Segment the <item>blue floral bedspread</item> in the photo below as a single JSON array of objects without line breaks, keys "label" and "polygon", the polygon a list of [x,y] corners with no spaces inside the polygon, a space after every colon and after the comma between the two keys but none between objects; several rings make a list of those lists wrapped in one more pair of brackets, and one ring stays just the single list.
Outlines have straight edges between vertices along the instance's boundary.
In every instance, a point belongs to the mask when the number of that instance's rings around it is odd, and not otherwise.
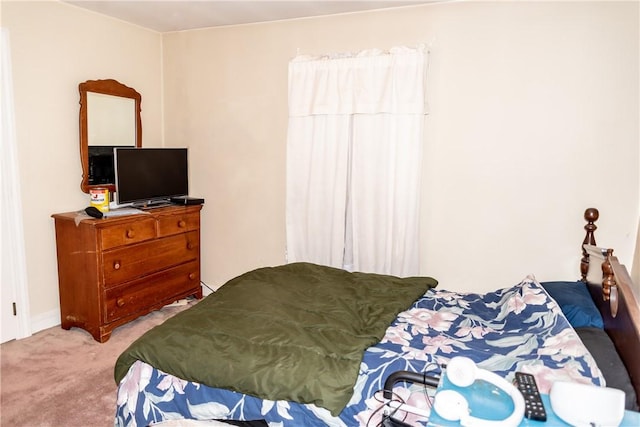
[{"label": "blue floral bedspread", "polygon": [[[118,386],[115,426],[145,426],[166,420],[189,419],[250,420],[265,419],[271,427],[355,426],[378,425],[384,403],[381,392],[388,375],[401,369],[436,376],[440,374],[440,366],[456,355],[466,355],[481,367],[510,379],[515,371],[533,372],[542,392],[547,394],[552,381],[563,380],[604,385],[604,380],[596,364],[556,304],[535,279],[528,277],[518,285],[485,294],[461,293],[431,289],[406,311],[402,312],[388,329],[382,341],[365,352],[352,398],[338,417],[333,417],[326,409],[311,405],[285,401],[272,401],[182,380],[166,374],[138,360]],[[421,389],[400,383],[394,389],[395,394],[414,406],[424,406],[425,396]],[[427,421],[409,413],[404,421],[417,426],[425,426]]]}]

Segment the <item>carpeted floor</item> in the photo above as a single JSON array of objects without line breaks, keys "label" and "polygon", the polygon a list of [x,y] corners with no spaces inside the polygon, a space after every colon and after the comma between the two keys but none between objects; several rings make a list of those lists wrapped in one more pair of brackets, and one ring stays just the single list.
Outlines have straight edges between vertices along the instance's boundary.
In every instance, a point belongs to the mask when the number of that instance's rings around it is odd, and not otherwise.
[{"label": "carpeted floor", "polygon": [[0,346],[0,425],[4,427],[20,427],[58,426],[74,427],[113,426],[114,420],[117,387],[113,378],[113,368],[118,355],[146,331],[194,303],[192,300],[189,305],[167,306],[114,330],[109,341],[100,345],[84,330],[73,328],[69,332],[57,327],[45,330],[25,339],[5,343]]}]

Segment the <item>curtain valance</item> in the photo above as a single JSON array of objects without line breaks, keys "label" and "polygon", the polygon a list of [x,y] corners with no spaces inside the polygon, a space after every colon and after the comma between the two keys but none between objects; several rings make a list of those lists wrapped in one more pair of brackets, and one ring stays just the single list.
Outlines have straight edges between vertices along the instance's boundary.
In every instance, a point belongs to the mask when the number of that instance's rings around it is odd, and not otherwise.
[{"label": "curtain valance", "polygon": [[388,51],[374,50],[363,51],[353,56],[323,57],[298,56],[289,62],[289,109],[290,117],[301,117],[315,115],[370,114],[386,113],[399,114],[425,114],[425,85],[426,57],[424,47],[415,48],[397,47]]}]

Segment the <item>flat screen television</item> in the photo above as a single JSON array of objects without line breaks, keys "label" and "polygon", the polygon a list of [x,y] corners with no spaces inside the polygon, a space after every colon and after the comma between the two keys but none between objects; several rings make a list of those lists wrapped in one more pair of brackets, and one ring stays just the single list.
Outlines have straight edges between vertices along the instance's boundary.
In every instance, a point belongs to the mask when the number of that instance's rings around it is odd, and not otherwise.
[{"label": "flat screen television", "polygon": [[114,152],[115,186],[116,190],[115,197],[117,205],[134,206],[151,206],[168,202],[171,197],[188,196],[188,153],[187,148],[149,148],[115,147]]}]

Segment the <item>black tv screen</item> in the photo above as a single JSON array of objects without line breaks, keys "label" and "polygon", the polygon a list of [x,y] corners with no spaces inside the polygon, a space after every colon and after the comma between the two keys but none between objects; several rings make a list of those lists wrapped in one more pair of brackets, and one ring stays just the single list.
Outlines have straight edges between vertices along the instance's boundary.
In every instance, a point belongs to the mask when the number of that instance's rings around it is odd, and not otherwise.
[{"label": "black tv screen", "polygon": [[186,148],[149,148],[115,147],[114,152],[115,184],[116,190],[116,200],[119,205],[132,203],[145,205],[167,200],[171,197],[188,195],[188,155]]}]

